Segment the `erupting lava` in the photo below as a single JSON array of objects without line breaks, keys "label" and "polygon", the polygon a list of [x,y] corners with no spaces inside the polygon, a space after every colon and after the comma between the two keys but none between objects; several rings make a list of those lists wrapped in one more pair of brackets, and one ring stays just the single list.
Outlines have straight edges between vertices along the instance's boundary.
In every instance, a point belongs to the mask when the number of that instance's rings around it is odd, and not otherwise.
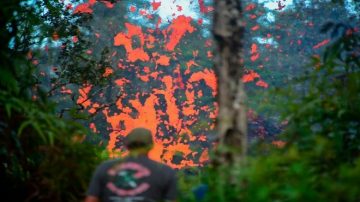
[{"label": "erupting lava", "polygon": [[[218,104],[214,101],[217,94],[217,81],[214,71],[211,67],[213,58],[213,44],[211,38],[203,35],[201,30],[213,9],[203,0],[193,1],[189,4],[197,4],[202,18],[193,19],[182,11],[187,9],[181,5],[174,5],[174,12],[183,13],[178,15],[173,14],[171,19],[161,18],[158,13],[164,6],[160,0],[155,0],[151,2],[139,1],[109,3],[105,1],[90,0],[74,7],[73,14],[80,15],[102,15],[101,20],[94,17],[92,24],[93,32],[91,36],[94,44],[86,52],[87,56],[96,58],[105,57],[101,52],[105,45],[109,53],[106,57],[108,62],[102,75],[108,82],[106,90],[102,90],[100,86],[85,84],[73,91],[64,89],[60,93],[68,95],[74,93],[77,98],[76,103],[94,117],[89,124],[89,128],[100,137],[101,142],[106,142],[106,147],[112,156],[125,156],[127,152],[123,145],[123,138],[135,127],[145,127],[152,131],[155,144],[150,153],[152,159],[166,163],[174,168],[203,165],[208,159],[208,152],[212,144],[207,135],[214,130]],[[258,86],[265,88],[268,86],[256,71],[252,70],[242,78],[244,82],[254,82]],[[260,56],[258,44],[253,43],[250,50],[252,63],[257,61]],[[72,35],[72,43],[81,44],[81,37]],[[102,12],[108,9],[113,15],[106,15]],[[115,13],[122,13],[122,17],[114,18]],[[249,5],[246,9],[250,10],[255,9]],[[125,4],[127,13],[123,15]],[[67,7],[72,10],[72,5]]]}]

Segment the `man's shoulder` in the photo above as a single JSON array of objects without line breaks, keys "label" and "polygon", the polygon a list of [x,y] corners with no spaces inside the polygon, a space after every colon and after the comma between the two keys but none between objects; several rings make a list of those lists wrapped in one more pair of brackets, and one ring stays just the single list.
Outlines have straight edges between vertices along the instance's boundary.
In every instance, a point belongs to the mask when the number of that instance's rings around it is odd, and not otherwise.
[{"label": "man's shoulder", "polygon": [[145,164],[143,165],[147,167],[149,166],[154,168],[155,169],[160,171],[161,172],[175,174],[176,172],[174,169],[169,166],[165,164],[151,159],[146,157],[135,158],[131,157],[125,157],[127,158],[119,159],[112,159],[104,161],[98,166],[98,169],[102,170],[106,170],[115,165],[116,164],[130,162],[137,162],[141,164]]},{"label": "man's shoulder", "polygon": [[175,174],[175,170],[169,166],[163,163],[149,159],[153,164],[163,172],[174,174]]},{"label": "man's shoulder", "polygon": [[101,163],[100,164],[98,167],[98,169],[102,170],[107,169],[111,167],[122,160],[118,159],[108,159],[110,160],[106,160]]},{"label": "man's shoulder", "polygon": [[120,159],[109,159],[104,161],[99,165],[106,165],[104,166],[108,165],[112,165],[122,160]]}]

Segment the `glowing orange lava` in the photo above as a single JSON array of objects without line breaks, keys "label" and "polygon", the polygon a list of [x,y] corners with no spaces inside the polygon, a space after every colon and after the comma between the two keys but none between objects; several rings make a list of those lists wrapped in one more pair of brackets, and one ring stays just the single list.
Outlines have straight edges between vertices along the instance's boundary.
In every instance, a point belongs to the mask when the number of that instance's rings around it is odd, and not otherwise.
[{"label": "glowing orange lava", "polygon": [[[90,94],[96,92],[96,87],[87,85],[79,89],[79,96],[76,103],[82,105],[86,111],[92,115],[98,112],[107,123],[106,130],[108,137],[107,149],[113,157],[128,155],[123,143],[123,139],[134,127],[145,127],[152,131],[154,146],[148,155],[154,160],[163,162],[174,168],[203,165],[209,160],[208,148],[204,148],[201,143],[207,143],[206,131],[214,129],[217,112],[217,104],[213,101],[207,101],[214,99],[217,94],[217,81],[214,71],[210,68],[204,67],[200,59],[204,58],[209,61],[213,60],[213,55],[210,49],[213,45],[210,39],[204,41],[204,47],[207,51],[192,49],[186,54],[183,50],[183,44],[189,44],[189,37],[196,33],[196,23],[203,24],[202,20],[194,20],[190,17],[180,15],[171,20],[168,25],[163,26],[165,19],[161,19],[156,13],[162,5],[160,0],[153,0],[148,7],[142,6],[135,3],[126,7],[127,12],[153,22],[153,28],[145,27],[133,21],[123,21],[124,28],[120,30],[112,30],[112,35],[100,31],[94,32],[94,38],[97,42],[105,39],[110,40],[115,48],[110,53],[108,57],[116,61],[106,68],[102,76],[107,78],[112,84],[111,90],[102,93],[95,98]],[[85,3],[79,4],[72,13],[96,14],[96,4],[101,4],[102,8],[114,10],[118,8],[115,3],[92,0]],[[103,134],[103,128],[94,121],[88,125],[94,133]],[[210,6],[205,6],[204,0],[198,0],[199,6],[202,13],[208,13],[214,9]],[[116,92],[116,99],[112,105],[107,107],[100,101],[106,97],[114,98]],[[93,56],[98,52],[91,48],[86,53]],[[207,119],[206,126],[198,126],[203,119]],[[175,10],[182,12],[185,8],[177,5]],[[73,43],[79,43],[79,38],[73,37]],[[201,128],[201,132],[197,131],[199,127]]]},{"label": "glowing orange lava", "polygon": [[[138,60],[144,61],[148,61],[149,59],[149,55],[143,50],[145,38],[144,40],[144,35],[140,26],[137,26],[129,23],[125,23],[125,27],[126,27],[128,31],[127,33],[123,33],[121,32],[117,34],[114,38],[114,45],[117,46],[124,46],[124,47],[127,52],[128,59],[130,62],[134,62]],[[133,37],[137,37],[140,41],[140,47],[133,47],[132,40]]]},{"label": "glowing orange lava", "polygon": [[168,34],[170,33],[169,40],[165,46],[166,49],[170,51],[173,51],[176,46],[180,41],[181,39],[187,32],[192,33],[195,29],[191,24],[192,19],[191,17],[187,17],[183,15],[181,15],[174,19],[171,24],[166,31],[167,35]]}]

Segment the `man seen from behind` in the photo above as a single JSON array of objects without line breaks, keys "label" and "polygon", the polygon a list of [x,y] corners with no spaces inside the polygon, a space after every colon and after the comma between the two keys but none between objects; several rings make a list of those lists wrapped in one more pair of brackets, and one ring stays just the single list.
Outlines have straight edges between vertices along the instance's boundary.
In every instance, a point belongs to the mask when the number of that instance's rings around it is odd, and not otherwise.
[{"label": "man seen from behind", "polygon": [[98,166],[91,180],[87,195],[85,202],[148,202],[169,201],[174,202],[176,198],[176,180],[175,171],[163,164],[154,161],[148,158],[148,153],[153,146],[153,142],[151,133],[148,129],[142,128],[136,128],[129,133],[125,138],[125,145],[129,151],[129,156],[123,159],[111,160],[105,162]]}]

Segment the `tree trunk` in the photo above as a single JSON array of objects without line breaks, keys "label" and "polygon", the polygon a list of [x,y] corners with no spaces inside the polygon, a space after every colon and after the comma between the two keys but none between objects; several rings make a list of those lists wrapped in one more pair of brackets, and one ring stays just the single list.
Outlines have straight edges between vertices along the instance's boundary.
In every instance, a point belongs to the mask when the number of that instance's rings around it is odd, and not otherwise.
[{"label": "tree trunk", "polygon": [[246,94],[244,90],[244,85],[241,79],[243,74],[244,66],[243,67],[242,51],[243,45],[242,41],[244,34],[244,20],[242,14],[241,0],[215,0],[214,2],[215,14],[214,12],[213,32],[217,48],[215,52],[215,70],[217,74],[218,82],[218,96],[219,112],[217,120],[217,128],[220,144],[227,147],[236,152],[233,153],[234,160],[238,159],[242,159],[246,156],[247,146],[247,135],[246,98]]}]

